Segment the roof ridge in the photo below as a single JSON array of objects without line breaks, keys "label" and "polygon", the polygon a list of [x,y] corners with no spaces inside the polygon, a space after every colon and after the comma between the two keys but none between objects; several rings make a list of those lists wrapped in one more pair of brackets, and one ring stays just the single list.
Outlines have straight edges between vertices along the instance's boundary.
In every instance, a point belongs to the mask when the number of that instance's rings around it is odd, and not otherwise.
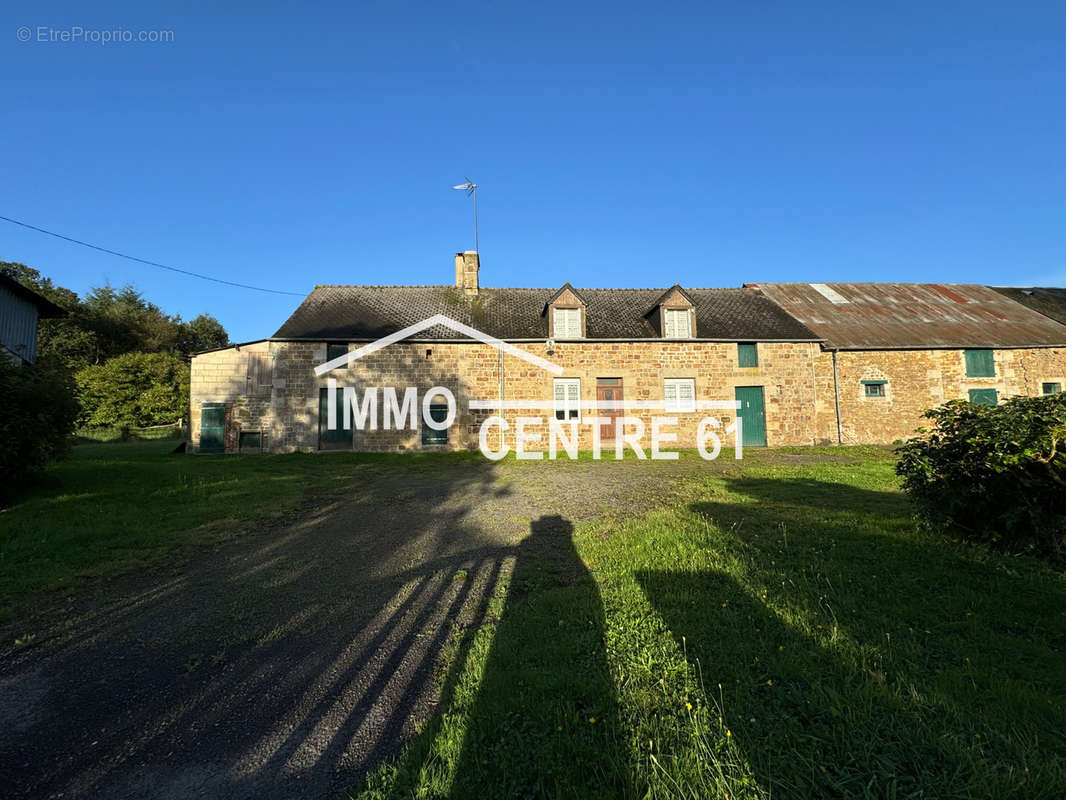
[{"label": "roof ridge", "polygon": [[[450,284],[315,284],[313,289],[328,288],[392,289],[413,289],[428,288],[455,289],[460,288]],[[675,284],[668,287],[571,287],[578,291],[627,292],[661,292],[668,291],[674,288]],[[560,287],[495,286],[480,286],[481,290],[539,291],[546,292],[557,292]],[[748,291],[741,287],[718,287],[688,286],[680,285],[686,291]]]}]

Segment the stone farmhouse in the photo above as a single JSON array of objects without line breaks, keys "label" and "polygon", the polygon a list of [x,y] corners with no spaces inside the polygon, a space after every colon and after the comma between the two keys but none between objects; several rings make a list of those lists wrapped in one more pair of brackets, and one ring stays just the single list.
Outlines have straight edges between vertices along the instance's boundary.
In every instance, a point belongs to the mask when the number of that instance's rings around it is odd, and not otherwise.
[{"label": "stone farmhouse", "polygon": [[[478,253],[456,254],[454,284],[431,286],[317,286],[272,337],[197,354],[192,361],[190,449],[199,452],[465,449],[477,447],[482,424],[492,414],[504,418],[508,428],[491,427],[491,445],[511,444],[521,427],[527,451],[548,450],[553,419],[580,449],[613,448],[617,439],[670,416],[671,448],[695,447],[702,419],[711,415],[726,447],[739,416],[744,446],[890,442],[912,435],[924,410],[954,397],[980,402],[1059,391],[1066,382],[1066,298],[1052,290],[998,290],[976,285],[900,284],[749,284],[741,288],[585,289],[567,285],[554,288],[489,288],[480,286]],[[437,315],[512,346],[510,351],[438,323],[367,354],[358,350]],[[445,387],[454,397],[454,423],[439,431],[450,408],[443,396],[426,394],[431,387]],[[408,388],[416,390],[415,402],[404,408]],[[347,430],[341,422],[347,406],[352,421]]]}]

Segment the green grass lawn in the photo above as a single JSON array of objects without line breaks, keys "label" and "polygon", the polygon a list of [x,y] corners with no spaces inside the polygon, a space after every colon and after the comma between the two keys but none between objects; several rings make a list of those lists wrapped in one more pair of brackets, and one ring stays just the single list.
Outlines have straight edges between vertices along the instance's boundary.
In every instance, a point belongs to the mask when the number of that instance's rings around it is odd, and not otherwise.
[{"label": "green grass lawn", "polygon": [[176,441],[84,445],[75,448],[73,458],[50,467],[43,480],[16,496],[10,508],[0,510],[0,620],[20,614],[20,605],[39,590],[66,587],[82,577],[126,572],[174,553],[191,552],[191,546],[217,541],[241,530],[251,522],[285,515],[315,494],[349,487],[360,471],[388,462],[410,465],[423,463],[423,456],[401,462],[402,456],[342,453],[319,456],[312,454],[224,456],[195,456],[172,454]]},{"label": "green grass lawn", "polygon": [[541,519],[521,548],[510,586],[493,599],[485,625],[455,636],[442,679],[441,712],[401,757],[375,771],[355,797],[407,797],[715,797],[1066,798],[1066,581],[1063,574],[1032,560],[997,556],[917,532],[885,451],[843,450],[857,461],[823,459],[786,466],[756,457],[734,473],[725,470],[693,480],[686,502],[628,521],[599,520],[571,531],[565,520]]},{"label": "green grass lawn", "polygon": [[[541,517],[517,550],[514,572],[489,604],[483,625],[453,634],[441,672],[440,711],[401,756],[373,772],[357,797],[625,797],[984,797],[1063,798],[1066,789],[1066,576],[1038,562],[966,547],[917,531],[885,450],[844,448],[750,452],[741,464],[726,457],[672,486],[666,506],[636,519],[620,508],[575,528],[565,518]],[[84,446],[0,515],[0,605],[17,617],[42,589],[72,586],[80,577],[112,574],[195,551],[257,523],[290,513],[312,497],[352,486],[364,469],[438,470],[479,455],[382,456],[357,454],[200,457],[168,454],[173,442]],[[507,475],[533,481],[551,463],[510,463]],[[647,463],[629,471],[636,482]]]}]

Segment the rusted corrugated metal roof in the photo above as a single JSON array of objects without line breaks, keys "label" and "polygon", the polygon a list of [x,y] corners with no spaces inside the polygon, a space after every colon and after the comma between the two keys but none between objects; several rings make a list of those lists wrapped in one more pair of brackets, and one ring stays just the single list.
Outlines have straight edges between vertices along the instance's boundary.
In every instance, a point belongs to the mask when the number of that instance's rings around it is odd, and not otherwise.
[{"label": "rusted corrugated metal roof", "polygon": [[825,341],[825,347],[833,349],[997,348],[1066,346],[1066,326],[1055,321],[986,286],[971,284],[841,283],[821,284],[799,283],[745,284],[750,289],[760,291]]}]

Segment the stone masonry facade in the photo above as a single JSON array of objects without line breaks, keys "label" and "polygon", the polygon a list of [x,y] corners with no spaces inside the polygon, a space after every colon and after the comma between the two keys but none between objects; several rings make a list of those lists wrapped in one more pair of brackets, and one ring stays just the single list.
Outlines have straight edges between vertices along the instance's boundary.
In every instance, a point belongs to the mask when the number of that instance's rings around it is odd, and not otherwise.
[{"label": "stone masonry facade", "polygon": [[[1034,349],[994,349],[995,377],[968,377],[963,349],[841,351],[837,355],[837,372],[840,394],[842,441],[846,444],[888,444],[911,437],[916,429],[929,422],[921,417],[925,411],[953,399],[968,399],[970,389],[995,389],[1000,400],[1013,396],[1039,396],[1044,382],[1066,385],[1066,348],[1038,348]],[[837,443],[837,431],[834,398],[832,353],[820,351],[815,360],[818,389],[818,443]],[[864,381],[884,381],[884,397],[865,397]]]},{"label": "stone masonry facade", "polygon": [[[551,403],[554,375],[511,355],[504,355],[491,346],[474,342],[400,342],[320,377],[313,370],[328,359],[326,342],[265,341],[198,355],[193,361],[191,388],[191,446],[199,445],[201,408],[205,402],[230,403],[225,441],[228,452],[238,449],[241,431],[261,432],[263,449],[272,452],[313,451],[324,449],[405,451],[477,448],[481,422],[496,410],[469,410],[469,400]],[[663,400],[665,378],[692,378],[698,401],[734,401],[736,387],[763,386],[767,445],[772,446],[828,444],[838,441],[832,355],[813,343],[758,343],[758,367],[738,367],[737,343],[660,341],[629,342],[563,342],[548,355],[543,343],[515,345],[562,366],[562,378],[578,378],[582,403],[595,402],[597,379],[621,378],[623,402],[655,403]],[[1015,395],[1039,395],[1044,382],[1066,383],[1066,348],[995,350],[996,377],[967,378],[963,350],[841,351],[837,357],[842,438],[845,444],[888,444],[911,436],[923,422],[921,413],[952,398],[967,398],[969,389],[994,388],[1001,399]],[[355,386],[359,397],[367,387],[395,387],[401,399],[406,386],[418,390],[417,429],[382,430],[384,398],[378,394],[377,430],[355,431],[349,441],[324,447],[320,439],[320,391],[334,378],[338,387]],[[426,391],[435,386],[447,387],[456,398],[457,418],[445,444],[421,444],[421,402]],[[707,415],[717,418],[724,430],[736,416],[732,410],[680,413],[626,408],[625,415],[638,418],[650,433],[652,416],[676,416],[678,423],[663,429],[678,436],[664,448],[695,448],[698,422]],[[501,414],[511,427],[504,439],[513,449],[515,424],[520,416],[544,420],[541,424],[526,423],[529,451],[547,450],[549,409],[510,409]],[[593,427],[585,410],[576,430],[580,449],[592,449]],[[866,397],[863,381],[884,381],[884,397]],[[499,446],[498,428],[493,426],[488,441],[493,448]],[[719,430],[724,446],[732,446],[733,439]],[[615,443],[608,441],[603,447],[608,455]]]},{"label": "stone masonry facade", "polygon": [[[201,354],[193,360],[191,383],[191,443],[194,451],[199,445],[201,409],[204,403],[232,403],[229,424],[239,431],[262,432],[264,449],[273,452],[312,451],[322,449],[319,437],[320,392],[332,377],[339,387],[355,386],[360,395],[366,387],[396,387],[401,398],[406,386],[417,387],[419,404],[429,387],[447,387],[456,398],[457,418],[445,445],[421,445],[421,430],[381,430],[382,403],[379,395],[378,430],[356,431],[350,448],[357,450],[392,451],[477,448],[480,423],[497,410],[470,411],[469,400],[552,403],[554,374],[480,343],[400,342],[320,377],[313,370],[327,359],[326,343],[262,341],[258,343]],[[663,400],[664,378],[692,378],[698,401],[733,402],[737,386],[764,386],[766,432],[768,445],[810,444],[816,440],[816,346],[809,343],[759,343],[759,367],[739,367],[736,343],[651,341],[643,342],[559,342],[549,356],[542,343],[515,345],[562,366],[564,378],[578,378],[582,403],[596,402],[597,378],[621,378],[623,402],[657,403]],[[714,416],[724,429],[736,419],[734,410],[668,413],[679,421],[667,431],[677,433],[676,448],[694,448],[698,422],[705,416]],[[546,450],[549,409],[506,409],[502,415],[511,427],[506,442],[513,447],[514,422],[520,417],[542,418],[543,425],[527,425],[527,432],[542,437],[529,443],[527,450]],[[591,449],[594,429],[585,410],[577,427],[579,448]],[[652,416],[668,415],[665,411],[626,408],[624,415],[639,418],[650,433]],[[264,363],[269,364],[270,378],[256,373]],[[495,427],[488,442],[499,445]],[[722,432],[723,445],[731,446],[731,438]],[[226,441],[240,441],[236,434]]]}]

